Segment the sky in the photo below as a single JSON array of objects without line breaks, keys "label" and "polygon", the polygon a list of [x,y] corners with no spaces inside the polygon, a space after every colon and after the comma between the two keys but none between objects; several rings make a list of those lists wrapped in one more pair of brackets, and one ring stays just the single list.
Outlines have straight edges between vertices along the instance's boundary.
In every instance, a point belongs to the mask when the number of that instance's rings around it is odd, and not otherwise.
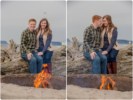
[{"label": "sky", "polygon": [[37,27],[40,20],[45,17],[47,18],[50,24],[51,30],[52,28],[53,37],[53,41],[56,41],[65,42],[66,36],[66,6],[65,1],[2,1],[1,6],[1,23],[2,21],[1,28],[1,40],[6,40],[7,42],[11,39],[12,39],[17,43],[19,44],[20,42],[21,34],[28,26],[28,20],[31,18],[35,18],[37,21]]},{"label": "sky", "polygon": [[121,39],[132,40],[132,2],[128,1],[69,1],[68,3],[67,23],[68,31],[67,29],[68,34],[68,38],[71,39],[71,38],[76,36],[82,43],[83,39],[83,33],[86,27],[90,26],[90,25],[92,22],[92,16],[94,15],[98,15],[103,16],[107,14],[111,15],[113,23],[117,26],[118,30],[118,39]]},{"label": "sky", "polygon": [[[67,38],[71,39],[71,38],[76,36],[82,43],[83,39],[83,33],[85,28],[89,26],[92,22],[91,23],[92,16],[97,14],[98,15],[103,16],[107,14],[111,15],[112,17],[113,23],[117,26],[118,30],[118,39],[122,39],[131,40],[132,38],[132,5],[131,1],[95,1],[97,0],[91,1],[71,1],[67,0],[67,15],[66,14],[66,2],[64,1],[2,1],[1,4],[1,40],[5,40],[8,41],[12,38],[15,42],[20,43],[20,39],[22,31],[26,29],[28,25],[28,22],[29,18],[35,18],[37,21],[37,27],[40,20],[45,17],[47,18],[50,24],[53,34],[53,41],[58,41],[65,42]],[[66,23],[67,25],[67,29],[66,28]],[[66,18],[66,16],[67,17],[67,21]],[[66,35],[66,29],[67,33]]]}]

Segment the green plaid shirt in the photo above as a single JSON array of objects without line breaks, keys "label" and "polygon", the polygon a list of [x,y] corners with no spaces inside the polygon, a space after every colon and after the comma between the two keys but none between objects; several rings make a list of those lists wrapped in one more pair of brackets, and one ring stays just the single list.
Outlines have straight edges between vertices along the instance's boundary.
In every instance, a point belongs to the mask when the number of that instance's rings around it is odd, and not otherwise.
[{"label": "green plaid shirt", "polygon": [[100,28],[95,29],[93,25],[91,25],[85,29],[84,34],[83,46],[83,50],[86,51],[90,52],[90,53],[97,49],[101,49],[100,48],[101,34],[100,36],[101,32]]},{"label": "green plaid shirt", "polygon": [[36,43],[36,31],[31,32],[28,28],[22,33],[21,38],[20,51],[22,53],[29,53],[33,51],[35,51]]}]

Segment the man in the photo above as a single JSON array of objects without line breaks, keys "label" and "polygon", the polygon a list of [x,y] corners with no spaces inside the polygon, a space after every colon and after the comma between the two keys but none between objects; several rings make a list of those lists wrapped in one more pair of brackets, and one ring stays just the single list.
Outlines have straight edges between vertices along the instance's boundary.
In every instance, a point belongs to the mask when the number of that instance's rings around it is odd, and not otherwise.
[{"label": "man", "polygon": [[28,24],[28,28],[25,30],[23,32],[21,36],[21,44],[20,46],[21,56],[24,60],[28,62],[29,66],[29,71],[33,74],[39,73],[41,71],[42,67],[43,61],[42,57],[38,55],[35,49],[36,47],[36,33],[35,29],[36,25],[36,20],[34,19],[30,19]]},{"label": "man", "polygon": [[92,73],[95,74],[106,74],[107,72],[107,60],[106,56],[101,53],[100,46],[100,42],[101,42],[100,38],[101,38],[100,36],[101,32],[99,27],[102,25],[102,17],[97,15],[94,15],[92,18],[92,24],[88,27],[85,29],[84,34],[84,39],[83,44],[84,42],[83,48],[84,52],[84,56],[86,59],[91,61],[92,63]]}]

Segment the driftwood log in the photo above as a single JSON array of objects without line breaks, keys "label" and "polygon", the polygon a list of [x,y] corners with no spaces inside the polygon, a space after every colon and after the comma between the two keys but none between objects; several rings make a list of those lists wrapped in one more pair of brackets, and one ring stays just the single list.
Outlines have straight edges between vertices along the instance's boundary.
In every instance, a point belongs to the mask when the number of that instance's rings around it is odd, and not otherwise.
[{"label": "driftwood log", "polygon": [[[11,74],[16,74],[29,73],[28,67],[28,63],[23,60],[20,55],[19,46],[17,46],[15,42],[12,40],[10,40],[9,45],[9,47],[5,49],[6,48],[2,48],[1,51],[1,59],[0,57],[1,65],[1,73],[2,75]],[[66,46],[60,46],[62,47],[55,48],[52,59],[52,67],[53,65],[52,70],[54,75],[61,75],[65,76],[66,74]]]}]

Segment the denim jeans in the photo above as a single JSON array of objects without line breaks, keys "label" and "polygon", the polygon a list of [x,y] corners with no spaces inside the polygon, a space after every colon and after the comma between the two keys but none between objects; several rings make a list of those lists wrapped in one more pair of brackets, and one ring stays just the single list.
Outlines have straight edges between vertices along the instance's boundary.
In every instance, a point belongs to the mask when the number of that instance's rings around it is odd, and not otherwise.
[{"label": "denim jeans", "polygon": [[95,74],[107,74],[107,58],[104,54],[103,56],[100,51],[95,51],[96,53],[96,55],[94,59],[91,59],[90,54],[89,52],[84,52],[84,57],[88,60],[92,62],[92,73]]},{"label": "denim jeans", "polygon": [[[43,64],[47,64],[51,63],[51,59],[53,54],[53,51],[46,50],[43,55],[42,58],[43,56]],[[41,52],[43,50],[39,49],[38,48],[38,52]]]},{"label": "denim jeans", "polygon": [[49,50],[45,51],[45,53],[43,55],[43,63],[51,63],[51,59],[53,54],[53,51],[50,51]]},{"label": "denim jeans", "polygon": [[32,52],[32,56],[30,60],[27,59],[27,54],[26,53],[22,53],[21,56],[24,60],[28,62],[29,66],[28,68],[29,68],[30,73],[34,74],[39,73],[42,69],[43,59],[40,55],[39,57],[36,52]]},{"label": "denim jeans", "polygon": [[[105,56],[107,57],[107,61],[108,63],[112,62],[116,62],[116,59],[119,52],[120,51],[113,48],[108,52],[109,53]],[[107,49],[102,48],[102,52],[103,51]]]}]

